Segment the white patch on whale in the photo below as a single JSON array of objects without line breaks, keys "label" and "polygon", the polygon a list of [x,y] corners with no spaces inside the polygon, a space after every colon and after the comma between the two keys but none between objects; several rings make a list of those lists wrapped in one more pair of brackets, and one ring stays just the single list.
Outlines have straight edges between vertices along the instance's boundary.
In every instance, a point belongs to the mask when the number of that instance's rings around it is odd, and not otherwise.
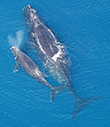
[{"label": "white patch on whale", "polygon": [[37,70],[39,69],[35,69],[35,74],[37,74],[37,76],[41,76],[41,73]]},{"label": "white patch on whale", "polygon": [[57,59],[62,58],[62,52],[60,48],[59,50],[52,58],[56,63]]},{"label": "white patch on whale", "polygon": [[45,55],[46,53],[43,49],[40,43],[38,38],[37,37],[37,42],[41,50]]}]

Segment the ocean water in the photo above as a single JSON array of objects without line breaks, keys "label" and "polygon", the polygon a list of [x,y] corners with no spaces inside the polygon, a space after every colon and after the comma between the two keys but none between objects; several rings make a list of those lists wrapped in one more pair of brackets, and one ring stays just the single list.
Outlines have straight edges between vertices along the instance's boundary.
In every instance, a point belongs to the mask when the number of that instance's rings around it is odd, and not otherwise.
[{"label": "ocean water", "polygon": [[[108,0],[53,0],[21,0],[17,1],[13,0],[0,0],[0,127],[110,127],[110,1]],[[15,62],[12,54],[10,50],[11,45],[10,45],[8,37],[10,35],[16,37],[16,31],[24,31],[24,39],[20,41],[24,43],[27,37],[26,32],[23,16],[23,12],[22,8],[28,4],[30,4],[38,13],[46,24],[53,30],[56,35],[57,39],[66,46],[66,51],[70,59],[71,67],[72,79],[75,90],[79,96],[86,97],[104,97],[103,99],[93,103],[88,106],[78,114],[75,120],[72,119],[72,115],[74,107],[74,99],[72,95],[66,90],[62,92],[58,95],[53,103],[50,102],[50,92],[48,88],[37,82],[26,74],[24,72],[22,69],[17,73],[14,74],[12,71]],[[47,79],[54,87],[56,84],[50,76]]]}]

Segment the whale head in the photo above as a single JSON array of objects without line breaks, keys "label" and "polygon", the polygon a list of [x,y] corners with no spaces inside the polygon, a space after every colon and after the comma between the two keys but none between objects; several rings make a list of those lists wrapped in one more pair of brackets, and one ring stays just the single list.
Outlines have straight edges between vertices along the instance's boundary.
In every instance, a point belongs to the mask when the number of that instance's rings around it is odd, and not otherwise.
[{"label": "whale head", "polygon": [[18,49],[15,47],[13,46],[9,49],[13,52],[12,53],[14,56],[15,58],[17,55]]},{"label": "whale head", "polygon": [[23,8],[24,14],[24,18],[25,22],[31,22],[31,17],[32,19],[31,12],[32,14],[32,9],[30,5],[27,5],[27,6]]},{"label": "whale head", "polygon": [[36,23],[40,24],[38,23],[40,23],[39,17],[36,11],[29,5],[27,5],[27,6],[23,8],[24,14],[24,20],[27,27],[30,28]]}]

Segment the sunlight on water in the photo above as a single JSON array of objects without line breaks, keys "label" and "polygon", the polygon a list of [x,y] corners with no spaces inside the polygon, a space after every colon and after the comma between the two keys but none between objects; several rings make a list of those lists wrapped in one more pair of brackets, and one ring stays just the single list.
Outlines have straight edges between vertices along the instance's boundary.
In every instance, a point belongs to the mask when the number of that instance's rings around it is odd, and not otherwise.
[{"label": "sunlight on water", "polygon": [[14,47],[20,48],[21,44],[23,40],[24,32],[23,30],[20,30],[16,32],[16,37],[13,37],[13,36],[9,34],[8,37],[8,41],[11,46],[16,46]]}]

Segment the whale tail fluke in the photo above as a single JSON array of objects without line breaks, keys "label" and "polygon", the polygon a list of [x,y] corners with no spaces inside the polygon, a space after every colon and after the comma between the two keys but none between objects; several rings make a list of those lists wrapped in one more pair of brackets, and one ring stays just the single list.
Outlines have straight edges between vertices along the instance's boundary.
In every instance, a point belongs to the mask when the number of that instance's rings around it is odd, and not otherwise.
[{"label": "whale tail fluke", "polygon": [[74,110],[73,115],[73,119],[74,121],[76,116],[82,109],[83,111],[83,107],[84,108],[91,103],[104,98],[100,97],[94,98],[86,98],[76,97],[75,107]]},{"label": "whale tail fluke", "polygon": [[56,86],[51,89],[50,94],[50,99],[52,103],[58,93],[62,91],[62,90],[66,88],[62,85],[63,86]]}]

